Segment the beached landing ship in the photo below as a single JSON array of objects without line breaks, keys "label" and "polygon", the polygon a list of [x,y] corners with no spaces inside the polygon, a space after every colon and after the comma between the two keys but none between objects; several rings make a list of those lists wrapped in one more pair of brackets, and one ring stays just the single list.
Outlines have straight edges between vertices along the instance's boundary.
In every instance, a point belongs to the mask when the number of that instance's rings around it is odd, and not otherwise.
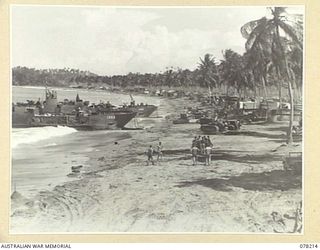
[{"label": "beached landing ship", "polygon": [[122,108],[125,110],[135,112],[137,117],[149,117],[156,109],[157,111],[157,106],[153,105],[145,104],[144,103],[136,104],[134,99],[133,98],[131,94],[130,96],[131,100],[130,105],[124,105]]},{"label": "beached landing ship", "polygon": [[134,112],[116,108],[106,104],[93,105],[89,106],[89,102],[84,102],[77,96],[76,102],[70,102],[58,103],[57,98],[57,92],[46,90],[46,100],[42,104],[40,101],[36,102],[21,103],[13,104],[12,111],[12,127],[15,128],[38,127],[49,126],[66,126],[78,129],[93,130],[122,129],[129,121],[135,117],[136,113]]}]

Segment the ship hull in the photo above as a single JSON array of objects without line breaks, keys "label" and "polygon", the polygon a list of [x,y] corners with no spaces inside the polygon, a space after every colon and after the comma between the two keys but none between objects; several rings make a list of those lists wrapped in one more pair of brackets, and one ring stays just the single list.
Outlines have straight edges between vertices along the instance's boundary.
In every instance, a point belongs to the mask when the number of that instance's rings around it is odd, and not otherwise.
[{"label": "ship hull", "polygon": [[32,113],[17,112],[13,112],[12,119],[12,127],[15,128],[41,127],[50,126],[66,126],[75,128],[81,130],[102,130],[121,129],[131,120],[135,117],[135,112],[121,112],[99,113],[86,116],[66,115],[39,115]]},{"label": "ship hull", "polygon": [[[49,126],[66,126],[78,129],[95,130],[122,129],[126,124],[136,116],[137,112],[133,110],[128,110],[121,108],[116,108],[108,103],[90,106],[88,101],[83,102],[77,94],[76,102],[58,103],[56,91],[50,91],[46,89],[46,100],[41,105],[41,101],[35,102],[19,103],[16,105],[13,104],[12,111],[12,127],[15,128],[40,127]],[[136,105],[143,107],[148,107],[153,105]],[[151,111],[147,108],[148,112],[143,112],[148,115]]]},{"label": "ship hull", "polygon": [[16,106],[12,112],[12,127],[15,128],[22,128],[29,127],[35,114],[33,109],[29,109],[29,107],[23,106]]},{"label": "ship hull", "polygon": [[135,105],[137,106],[129,107],[128,106],[128,110],[133,111],[131,112],[136,112],[138,118],[139,117],[149,117],[156,109],[157,111],[157,106],[153,105]]}]

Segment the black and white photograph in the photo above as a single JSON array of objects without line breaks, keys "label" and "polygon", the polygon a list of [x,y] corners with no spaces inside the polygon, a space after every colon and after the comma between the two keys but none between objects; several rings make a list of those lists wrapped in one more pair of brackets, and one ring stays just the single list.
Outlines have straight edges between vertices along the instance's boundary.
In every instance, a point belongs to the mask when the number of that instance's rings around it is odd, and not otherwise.
[{"label": "black and white photograph", "polygon": [[304,231],[304,166],[303,162],[304,88],[304,43],[305,9],[303,5],[241,6],[112,6],[78,5],[29,5],[15,4],[10,6],[11,85],[10,116],[11,121],[10,218],[10,234],[81,233],[89,234],[110,233],[196,233],[301,235]]}]

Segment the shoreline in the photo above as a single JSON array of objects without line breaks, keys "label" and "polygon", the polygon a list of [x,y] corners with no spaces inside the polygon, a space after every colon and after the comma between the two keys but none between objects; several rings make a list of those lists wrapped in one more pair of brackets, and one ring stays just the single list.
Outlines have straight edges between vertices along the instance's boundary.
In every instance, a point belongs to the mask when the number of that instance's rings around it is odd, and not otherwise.
[{"label": "shoreline", "polygon": [[[23,196],[19,191],[11,193],[11,210],[12,218],[20,216],[21,209],[23,214],[28,209],[27,215],[29,213],[34,214],[39,211],[31,211],[35,209],[43,212],[44,207],[46,203],[41,201],[46,195],[50,196],[62,188],[66,188],[76,185],[81,185],[82,181],[86,183],[88,179],[101,177],[99,173],[114,169],[120,168],[128,164],[132,159],[134,153],[123,152],[119,155],[117,151],[120,147],[114,148],[113,141],[117,141],[122,149],[128,146],[134,139],[134,137],[138,137],[141,132],[148,132],[154,128],[147,128],[146,130],[140,131],[141,130],[134,131],[118,130],[96,131],[95,139],[91,139],[90,144],[91,150],[87,152],[83,158],[87,158],[82,163],[81,173],[75,174],[73,175],[71,171],[71,164],[68,168],[70,173],[65,176],[66,180],[53,187],[50,187],[50,190],[41,190],[30,197]],[[119,136],[115,136],[109,145],[105,145],[98,140],[102,137],[98,134],[119,134]],[[74,152],[71,152],[73,156],[70,157],[79,164],[78,157],[74,155]],[[103,152],[111,152],[112,155],[107,158]],[[114,160],[120,158],[122,160],[119,168],[119,162]],[[155,124],[157,123],[160,118],[156,118]],[[149,120],[149,118],[140,118],[143,120]],[[71,178],[66,177],[71,173]],[[98,149],[103,147],[103,150]]]},{"label": "shoreline", "polygon": [[[282,169],[282,158],[286,150],[281,150],[284,122],[264,126],[254,125],[243,126],[245,130],[260,132],[262,137],[243,135],[219,135],[211,136],[217,156],[209,167],[200,164],[193,168],[188,152],[193,136],[202,134],[198,124],[172,125],[172,120],[184,107],[186,103],[190,105],[191,101],[180,98],[176,99],[166,99],[161,108],[165,115],[161,118],[147,118],[140,121],[148,123],[151,127],[142,131],[122,131],[125,136],[119,139],[117,145],[101,143],[102,135],[92,139],[90,144],[95,145],[94,150],[88,153],[89,161],[79,180],[73,180],[57,186],[51,191],[42,192],[29,202],[29,206],[22,205],[11,218],[12,232],[139,232],[147,231],[154,232],[232,232],[232,225],[236,226],[235,232],[274,232],[274,230],[285,232],[292,229],[294,221],[286,219],[286,227],[272,218],[271,213],[276,212],[282,215],[294,213],[298,203],[302,200],[302,191],[296,176],[284,176]],[[156,145],[160,138],[163,144],[165,153],[163,161],[155,166],[146,166],[146,157],[144,153],[149,144]],[[273,211],[266,211],[266,202],[273,204]],[[241,141],[241,145],[234,145],[237,140]],[[302,149],[300,144],[294,149]],[[298,186],[290,184],[297,182]],[[20,225],[26,225],[24,229]],[[244,215],[240,214],[247,210]]]}]

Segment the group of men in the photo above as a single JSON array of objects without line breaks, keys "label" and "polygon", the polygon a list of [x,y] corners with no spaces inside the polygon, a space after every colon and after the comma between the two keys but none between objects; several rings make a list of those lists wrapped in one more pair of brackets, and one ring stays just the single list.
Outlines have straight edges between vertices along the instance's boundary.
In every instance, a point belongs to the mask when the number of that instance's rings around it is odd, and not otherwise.
[{"label": "group of men", "polygon": [[153,156],[157,155],[157,161],[158,163],[161,159],[162,160],[163,153],[162,152],[163,149],[162,142],[159,142],[157,146],[154,148],[151,144],[149,147],[146,152],[147,158],[147,164],[148,166],[151,162],[153,166],[155,164]]},{"label": "group of men", "polygon": [[[198,161],[198,157],[201,155],[205,155],[205,165],[210,165],[211,161],[212,150],[213,144],[211,141],[209,136],[195,136],[192,142],[191,152],[193,165],[196,165]],[[147,165],[151,164],[154,165],[155,163],[154,156],[158,156],[157,157],[156,161],[159,162],[162,160],[163,154],[163,146],[161,141],[159,141],[157,146],[155,147],[154,148],[151,144],[148,148],[145,153],[147,157]]]},{"label": "group of men", "polygon": [[193,165],[196,165],[198,160],[199,155],[204,155],[205,157],[205,165],[210,165],[211,161],[211,157],[213,144],[212,143],[209,136],[195,136],[192,142],[191,152]]}]

